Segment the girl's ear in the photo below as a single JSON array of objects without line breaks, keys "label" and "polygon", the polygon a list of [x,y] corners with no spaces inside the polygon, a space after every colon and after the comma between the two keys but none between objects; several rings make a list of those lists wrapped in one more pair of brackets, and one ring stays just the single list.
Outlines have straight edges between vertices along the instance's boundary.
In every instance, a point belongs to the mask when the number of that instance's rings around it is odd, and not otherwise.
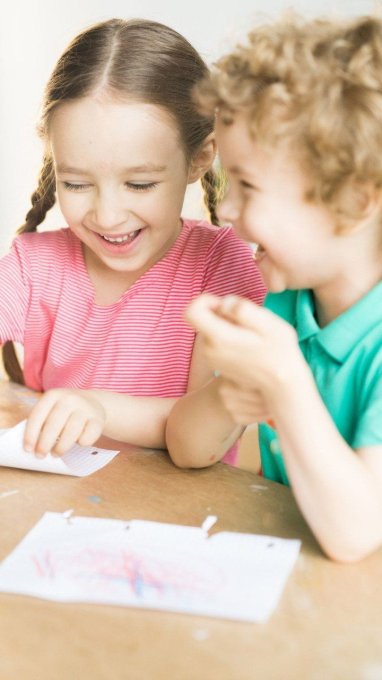
[{"label": "girl's ear", "polygon": [[214,132],[207,136],[198,150],[192,159],[190,164],[188,176],[188,183],[190,184],[201,178],[211,167],[215,158],[217,149],[216,146],[215,134]]}]

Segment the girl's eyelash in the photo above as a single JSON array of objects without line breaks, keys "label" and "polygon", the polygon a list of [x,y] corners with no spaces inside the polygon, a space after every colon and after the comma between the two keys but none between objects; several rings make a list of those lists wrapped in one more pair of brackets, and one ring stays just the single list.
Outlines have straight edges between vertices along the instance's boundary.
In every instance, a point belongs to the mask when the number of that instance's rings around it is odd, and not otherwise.
[{"label": "girl's eyelash", "polygon": [[132,189],[136,191],[143,191],[151,189],[156,187],[157,186],[157,182],[151,182],[139,184],[137,184],[126,182],[126,186],[130,189]]},{"label": "girl's eyelash", "polygon": [[77,184],[65,181],[63,183],[65,188],[72,191],[78,191],[86,188],[89,186],[86,184]]},{"label": "girl's eyelash", "polygon": [[[126,181],[126,185],[129,189],[133,189],[135,191],[144,191],[149,190],[157,186],[157,182],[153,182],[138,184],[127,182]],[[63,184],[66,189],[72,191],[80,191],[85,189],[89,187],[89,184],[82,184],[72,183],[64,180]]]}]

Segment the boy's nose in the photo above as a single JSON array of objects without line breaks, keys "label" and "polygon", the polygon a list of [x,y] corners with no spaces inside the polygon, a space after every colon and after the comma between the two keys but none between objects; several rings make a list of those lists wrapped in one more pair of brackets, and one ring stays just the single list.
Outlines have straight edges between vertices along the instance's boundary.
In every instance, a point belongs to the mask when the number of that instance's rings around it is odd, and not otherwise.
[{"label": "boy's nose", "polygon": [[238,205],[227,195],[223,200],[218,207],[217,212],[220,224],[224,223],[233,224],[238,220],[240,215],[240,211]]}]

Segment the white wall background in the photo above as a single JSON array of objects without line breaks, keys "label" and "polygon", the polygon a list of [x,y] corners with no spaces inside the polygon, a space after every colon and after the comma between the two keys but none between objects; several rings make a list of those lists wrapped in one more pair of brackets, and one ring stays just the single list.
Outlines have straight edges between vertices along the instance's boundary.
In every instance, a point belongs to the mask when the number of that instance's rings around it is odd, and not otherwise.
[{"label": "white wall background", "polygon": [[[43,89],[57,58],[72,38],[82,29],[95,22],[113,17],[143,17],[166,23],[184,35],[200,52],[209,63],[239,40],[258,16],[270,17],[289,7],[306,16],[327,15],[353,16],[372,12],[376,4],[373,0],[195,0],[186,3],[181,0],[10,0],[2,6],[0,28],[0,254],[6,251],[17,228],[23,221],[30,204],[29,197],[36,186],[36,179],[39,172],[42,148],[35,131]],[[47,219],[47,227],[60,226],[64,223],[58,210],[54,209]],[[195,193],[189,197],[187,215],[194,209]]]}]

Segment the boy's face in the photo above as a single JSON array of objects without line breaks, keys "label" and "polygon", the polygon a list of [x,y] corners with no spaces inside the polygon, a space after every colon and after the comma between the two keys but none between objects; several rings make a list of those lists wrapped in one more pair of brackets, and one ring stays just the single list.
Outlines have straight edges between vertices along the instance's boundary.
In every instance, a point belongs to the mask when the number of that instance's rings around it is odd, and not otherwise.
[{"label": "boy's face", "polygon": [[222,164],[228,173],[229,189],[219,211],[221,220],[232,223],[238,235],[244,240],[258,244],[256,259],[268,289],[273,292],[280,292],[286,289],[310,288],[316,290],[332,283],[338,272],[341,238],[336,235],[333,215],[324,207],[307,201],[305,197],[309,188],[309,180],[293,154],[293,149],[280,146],[266,150],[257,143],[250,134],[247,119],[243,113],[235,114],[234,122],[228,126],[218,117],[217,128],[217,143]]}]

